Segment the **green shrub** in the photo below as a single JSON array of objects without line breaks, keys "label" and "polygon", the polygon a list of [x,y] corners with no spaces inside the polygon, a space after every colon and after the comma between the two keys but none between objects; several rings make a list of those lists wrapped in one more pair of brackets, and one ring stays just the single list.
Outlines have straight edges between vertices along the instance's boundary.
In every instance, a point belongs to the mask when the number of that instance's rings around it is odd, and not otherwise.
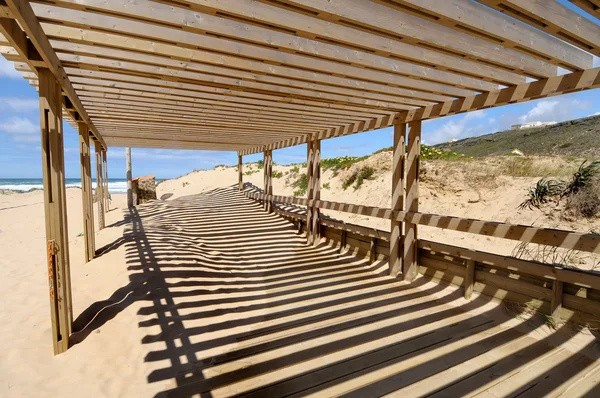
[{"label": "green shrub", "polygon": [[293,196],[302,196],[307,193],[308,186],[308,182],[307,173],[302,173],[297,180],[292,183],[292,187],[297,189],[293,192]]},{"label": "green shrub", "polygon": [[361,187],[365,180],[369,180],[372,179],[375,173],[375,168],[368,166],[364,166],[354,172],[347,178],[342,182],[342,188],[345,190],[354,184],[355,191]]},{"label": "green shrub", "polygon": [[364,181],[364,180],[368,180],[372,179],[374,174],[375,174],[375,169],[369,166],[364,167],[359,170],[356,180],[355,190],[359,189],[362,185]]},{"label": "green shrub", "polygon": [[279,171],[274,171],[273,169],[272,173],[272,177],[278,179],[283,177],[283,172]]},{"label": "green shrub", "polygon": [[264,167],[264,160],[259,160],[258,162],[257,160],[257,165],[259,169],[263,169]]},{"label": "green shrub", "polygon": [[322,189],[329,190],[330,188],[330,183],[328,182],[326,183],[324,183],[322,187],[324,188]]},{"label": "green shrub", "polygon": [[564,183],[560,181],[556,180],[541,178],[536,185],[528,191],[528,198],[518,206],[521,209],[530,208],[528,209],[539,208],[544,204],[548,202],[550,198],[561,194],[564,189]]},{"label": "green shrub", "polygon": [[421,159],[426,160],[457,160],[466,158],[464,154],[460,154],[456,152],[452,151],[445,151],[426,145],[421,145],[420,156],[421,154]]},{"label": "green shrub", "polygon": [[330,169],[335,171],[343,169],[347,169],[356,163],[368,158],[368,156],[359,157],[348,156],[344,156],[340,157],[321,159],[321,168],[323,172]]},{"label": "green shrub", "polygon": [[584,161],[573,175],[571,180],[563,192],[563,196],[568,195],[574,194],[583,188],[591,186],[594,182],[598,180],[600,176],[600,161],[595,161],[586,166],[587,161]]},{"label": "green shrub", "polygon": [[183,182],[182,185],[182,187],[187,187],[185,186],[190,185],[190,183],[188,182]]},{"label": "green shrub", "polygon": [[289,171],[292,173],[299,173],[300,170],[298,166],[296,165]]}]

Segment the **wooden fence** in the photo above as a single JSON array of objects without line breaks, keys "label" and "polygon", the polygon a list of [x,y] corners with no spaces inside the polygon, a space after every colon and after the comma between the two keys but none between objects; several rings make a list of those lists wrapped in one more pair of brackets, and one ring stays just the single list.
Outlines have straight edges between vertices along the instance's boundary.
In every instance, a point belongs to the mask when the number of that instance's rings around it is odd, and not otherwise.
[{"label": "wooden fence", "polygon": [[[579,322],[597,324],[600,316],[600,274],[505,256],[419,239],[418,243],[418,271],[425,276],[464,287],[465,298],[470,299],[473,291],[495,298],[525,304],[528,308],[552,315],[555,320],[566,319]],[[305,230],[306,218],[302,206],[313,206],[321,209],[338,211],[454,230],[464,232],[585,251],[599,254],[600,235],[580,233],[535,227],[435,215],[425,213],[393,212],[389,209],[325,201],[312,201],[302,198],[264,194],[260,192],[245,191],[245,195],[256,200],[272,201],[275,213],[299,225],[299,230]],[[320,220],[321,236],[339,246],[341,250],[351,250],[356,254],[369,256],[372,261],[390,256],[390,232],[344,222],[321,216]]]}]

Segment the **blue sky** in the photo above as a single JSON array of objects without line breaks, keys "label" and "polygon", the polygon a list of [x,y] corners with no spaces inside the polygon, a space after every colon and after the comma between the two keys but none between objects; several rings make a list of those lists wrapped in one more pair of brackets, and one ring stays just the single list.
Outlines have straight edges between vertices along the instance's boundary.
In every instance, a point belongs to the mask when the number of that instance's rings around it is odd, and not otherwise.
[{"label": "blue sky", "polygon": [[[452,138],[457,139],[491,133],[507,129],[513,124],[534,121],[562,121],[600,113],[600,89],[582,92],[437,119],[423,122],[423,143],[430,144],[445,142]],[[37,92],[0,55],[0,178],[41,178],[41,156],[39,142],[39,120]],[[171,178],[185,174],[195,169],[209,169],[218,164],[236,164],[238,155],[234,152],[141,149],[133,148],[132,152],[133,172],[134,176],[153,174],[160,178]],[[390,128],[322,141],[322,157],[332,157],[348,155],[361,156],[392,145],[392,132]],[[67,178],[76,178],[80,176],[77,132],[65,122],[65,165]],[[125,148],[110,148],[108,152],[109,176],[115,178],[125,178]],[[306,145],[273,151],[274,161],[281,164],[298,163],[306,160]],[[244,157],[244,162],[262,159],[262,154]],[[600,66],[600,58],[595,58],[594,66]],[[571,7],[571,3],[563,2]]]}]

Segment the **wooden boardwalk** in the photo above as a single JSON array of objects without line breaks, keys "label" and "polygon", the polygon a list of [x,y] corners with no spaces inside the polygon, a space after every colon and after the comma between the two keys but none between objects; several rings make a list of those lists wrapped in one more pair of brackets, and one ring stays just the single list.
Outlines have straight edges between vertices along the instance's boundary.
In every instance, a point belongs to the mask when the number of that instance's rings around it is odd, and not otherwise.
[{"label": "wooden boardwalk", "polygon": [[[264,397],[349,395],[359,397],[382,396],[470,396],[493,397],[518,396],[600,396],[600,363],[580,352],[572,352],[559,345],[569,340],[569,333],[560,330],[546,338],[534,338],[530,332],[536,325],[520,325],[508,316],[502,306],[485,306],[491,310],[480,310],[487,300],[482,296],[464,305],[461,291],[452,291],[418,278],[412,285],[387,276],[387,263],[358,258],[325,244],[311,248],[290,223],[273,214],[266,214],[258,203],[247,199],[231,187],[193,196],[141,206],[131,216],[124,243],[133,280],[142,281],[145,291],[139,317],[148,354],[143,360],[151,365],[148,383],[173,383],[158,396],[247,396]],[[588,352],[595,347],[582,347]]]}]

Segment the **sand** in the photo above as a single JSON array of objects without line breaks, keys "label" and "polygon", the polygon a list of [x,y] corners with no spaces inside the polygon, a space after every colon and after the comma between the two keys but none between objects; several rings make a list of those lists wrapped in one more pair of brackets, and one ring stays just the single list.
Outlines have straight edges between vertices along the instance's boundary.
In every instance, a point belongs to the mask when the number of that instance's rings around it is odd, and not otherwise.
[{"label": "sand", "polygon": [[[52,355],[49,306],[45,261],[42,192],[0,195],[0,317],[0,339],[4,342],[0,359],[0,397],[70,396],[85,397],[151,396],[175,387],[174,358],[152,358],[153,353],[165,349],[166,332],[175,348],[182,343],[175,329],[158,325],[153,313],[148,313],[148,302],[154,300],[154,306],[167,305],[158,294],[144,290],[143,270],[149,265],[140,259],[145,234],[137,234],[132,242],[130,218],[124,221],[125,195],[113,195],[112,209],[107,215],[107,228],[96,233],[96,245],[104,254],[90,263],[84,264],[80,189],[67,189],[69,236],[76,329],[85,331],[72,337],[81,341],[64,354],[56,357]],[[194,268],[200,262],[208,273],[213,265],[236,264],[244,255],[237,252],[237,242],[219,242],[220,234],[208,235],[209,239],[181,234],[199,216],[205,217],[191,226],[190,231],[211,231],[219,226],[219,215],[203,214],[202,207],[187,208],[187,196],[234,184],[238,181],[236,168],[223,169],[199,172],[161,183],[158,188],[159,196],[169,200],[140,207],[140,214],[145,212],[144,225],[151,237],[154,250],[160,249],[160,263],[176,269],[182,264]],[[476,193],[466,190],[466,182],[456,178],[456,189],[452,194],[442,195],[439,190],[444,179],[431,177],[422,183],[422,210],[476,218],[584,230],[591,225],[576,225],[533,212],[518,212],[514,210],[523,198],[523,191],[534,178],[501,179],[489,187],[480,186]],[[357,191],[340,189],[340,180],[332,177],[330,172],[324,173],[324,183],[330,182],[330,188],[322,191],[323,199],[388,207],[390,171],[384,171]],[[205,290],[218,292],[229,285],[218,276],[191,273],[173,275],[168,285],[188,299],[195,297],[197,281],[207,284]],[[506,246],[491,244],[488,239],[465,234],[460,239],[449,233],[431,232],[423,228],[420,236],[471,247],[502,251],[512,250],[514,242]],[[253,206],[248,212],[248,228],[252,228],[252,238],[257,239],[263,234],[274,233],[286,224],[270,215],[271,225],[260,227],[263,214]],[[388,230],[387,221],[335,214],[339,218]],[[293,190],[283,178],[273,180],[275,194],[291,195]],[[574,335],[564,345],[576,350],[594,338]],[[262,187],[262,171],[244,176],[244,180]],[[186,327],[208,325],[212,322],[187,318]],[[233,220],[223,228],[234,232],[241,226]],[[298,251],[283,252],[281,259],[296,258]],[[179,311],[184,318],[195,314],[190,308]],[[216,318],[224,322],[233,315],[216,313]],[[101,307],[100,316],[85,328],[88,321]],[[275,171],[289,172],[292,167],[276,166]],[[153,216],[151,210],[162,210],[165,216]],[[273,251],[267,247],[262,249],[267,259]],[[535,331],[540,339],[552,332]],[[173,240],[164,239],[164,232],[172,232]],[[232,208],[227,208],[223,214],[233,218]],[[243,264],[258,261],[252,255]],[[164,307],[167,321],[172,314]],[[182,365],[190,361],[190,357],[182,359]],[[268,244],[283,244],[275,239]],[[228,296],[219,293],[218,300]]]}]

